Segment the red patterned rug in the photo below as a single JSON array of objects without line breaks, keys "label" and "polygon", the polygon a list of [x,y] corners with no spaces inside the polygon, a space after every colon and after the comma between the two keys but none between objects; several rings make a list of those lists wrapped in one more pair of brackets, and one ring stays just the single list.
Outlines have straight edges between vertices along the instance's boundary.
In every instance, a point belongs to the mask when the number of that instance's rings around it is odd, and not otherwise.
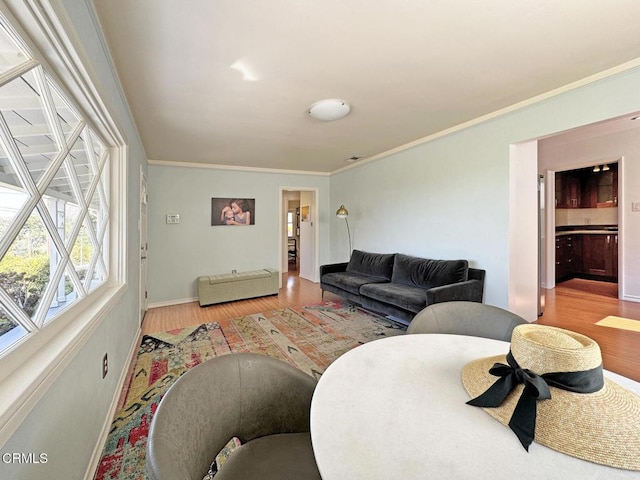
[{"label": "red patterned rug", "polygon": [[143,337],[131,376],[120,403],[122,407],[116,412],[94,480],[144,480],[148,478],[145,469],[145,450],[149,424],[160,400],[170,385],[187,370],[213,357],[229,353],[254,352],[279,358],[318,378],[331,362],[350,349],[369,341],[403,333],[406,327],[351,305],[335,302],[326,302],[317,305],[253,314],[221,322],[202,324]]}]

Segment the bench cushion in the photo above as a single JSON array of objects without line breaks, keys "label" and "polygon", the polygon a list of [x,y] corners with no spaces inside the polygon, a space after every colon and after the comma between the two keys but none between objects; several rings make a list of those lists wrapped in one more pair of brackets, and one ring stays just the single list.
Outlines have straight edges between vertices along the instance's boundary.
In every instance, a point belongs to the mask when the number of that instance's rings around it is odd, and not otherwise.
[{"label": "bench cushion", "polygon": [[259,270],[235,273],[231,273],[214,275],[203,277],[201,278],[206,278],[209,284],[213,285],[214,284],[225,283],[249,280],[251,279],[267,277],[271,276],[271,271],[264,269],[263,270]]},{"label": "bench cushion", "polygon": [[270,295],[274,295],[278,294],[279,281],[279,271],[272,269],[265,269],[261,270],[251,271],[236,273],[205,276],[201,276],[197,278],[198,297],[200,306]]}]

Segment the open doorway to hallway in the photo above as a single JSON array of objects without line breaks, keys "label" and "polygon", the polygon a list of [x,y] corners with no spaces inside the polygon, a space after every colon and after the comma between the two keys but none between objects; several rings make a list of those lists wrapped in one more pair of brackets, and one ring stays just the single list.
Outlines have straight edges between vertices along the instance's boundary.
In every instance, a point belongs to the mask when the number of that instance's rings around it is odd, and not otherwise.
[{"label": "open doorway to hallway", "polygon": [[280,248],[281,272],[296,272],[300,277],[313,282],[318,281],[317,252],[318,237],[317,218],[318,190],[301,187],[281,187],[280,191],[281,225],[279,242]]}]

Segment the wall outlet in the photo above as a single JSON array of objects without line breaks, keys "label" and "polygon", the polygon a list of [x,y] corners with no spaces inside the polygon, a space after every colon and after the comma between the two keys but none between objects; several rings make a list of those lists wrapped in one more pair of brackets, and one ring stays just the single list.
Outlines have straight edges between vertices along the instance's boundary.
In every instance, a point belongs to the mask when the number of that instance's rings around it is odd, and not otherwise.
[{"label": "wall outlet", "polygon": [[237,272],[236,268],[235,270],[234,268],[232,271],[232,274],[236,274]]},{"label": "wall outlet", "polygon": [[105,378],[108,372],[108,358],[107,353],[105,353],[102,362],[102,378]]}]

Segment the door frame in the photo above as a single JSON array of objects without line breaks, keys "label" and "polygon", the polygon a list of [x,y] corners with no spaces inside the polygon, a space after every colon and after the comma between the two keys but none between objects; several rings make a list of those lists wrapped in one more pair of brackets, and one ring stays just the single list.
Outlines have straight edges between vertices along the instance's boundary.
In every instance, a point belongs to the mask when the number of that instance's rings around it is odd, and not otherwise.
[{"label": "door frame", "polygon": [[[319,234],[318,221],[319,189],[312,187],[279,186],[278,204],[279,218],[278,239],[277,243],[278,247],[278,264],[280,269],[283,264],[287,246],[286,225],[286,209],[284,205],[284,195],[285,191],[310,192],[314,194],[315,208],[311,208],[311,221],[315,224],[314,233],[314,242],[313,251],[309,253],[312,259],[312,269],[314,273],[312,278],[302,277],[317,283],[319,280],[318,268],[319,256]],[[279,283],[279,287],[282,288],[282,275],[280,275]]]},{"label": "door frame", "polygon": [[147,279],[147,271],[148,241],[147,237],[148,229],[147,212],[148,204],[147,179],[141,165],[140,167],[140,200],[139,223],[139,258],[139,324],[141,325],[148,308]]}]

